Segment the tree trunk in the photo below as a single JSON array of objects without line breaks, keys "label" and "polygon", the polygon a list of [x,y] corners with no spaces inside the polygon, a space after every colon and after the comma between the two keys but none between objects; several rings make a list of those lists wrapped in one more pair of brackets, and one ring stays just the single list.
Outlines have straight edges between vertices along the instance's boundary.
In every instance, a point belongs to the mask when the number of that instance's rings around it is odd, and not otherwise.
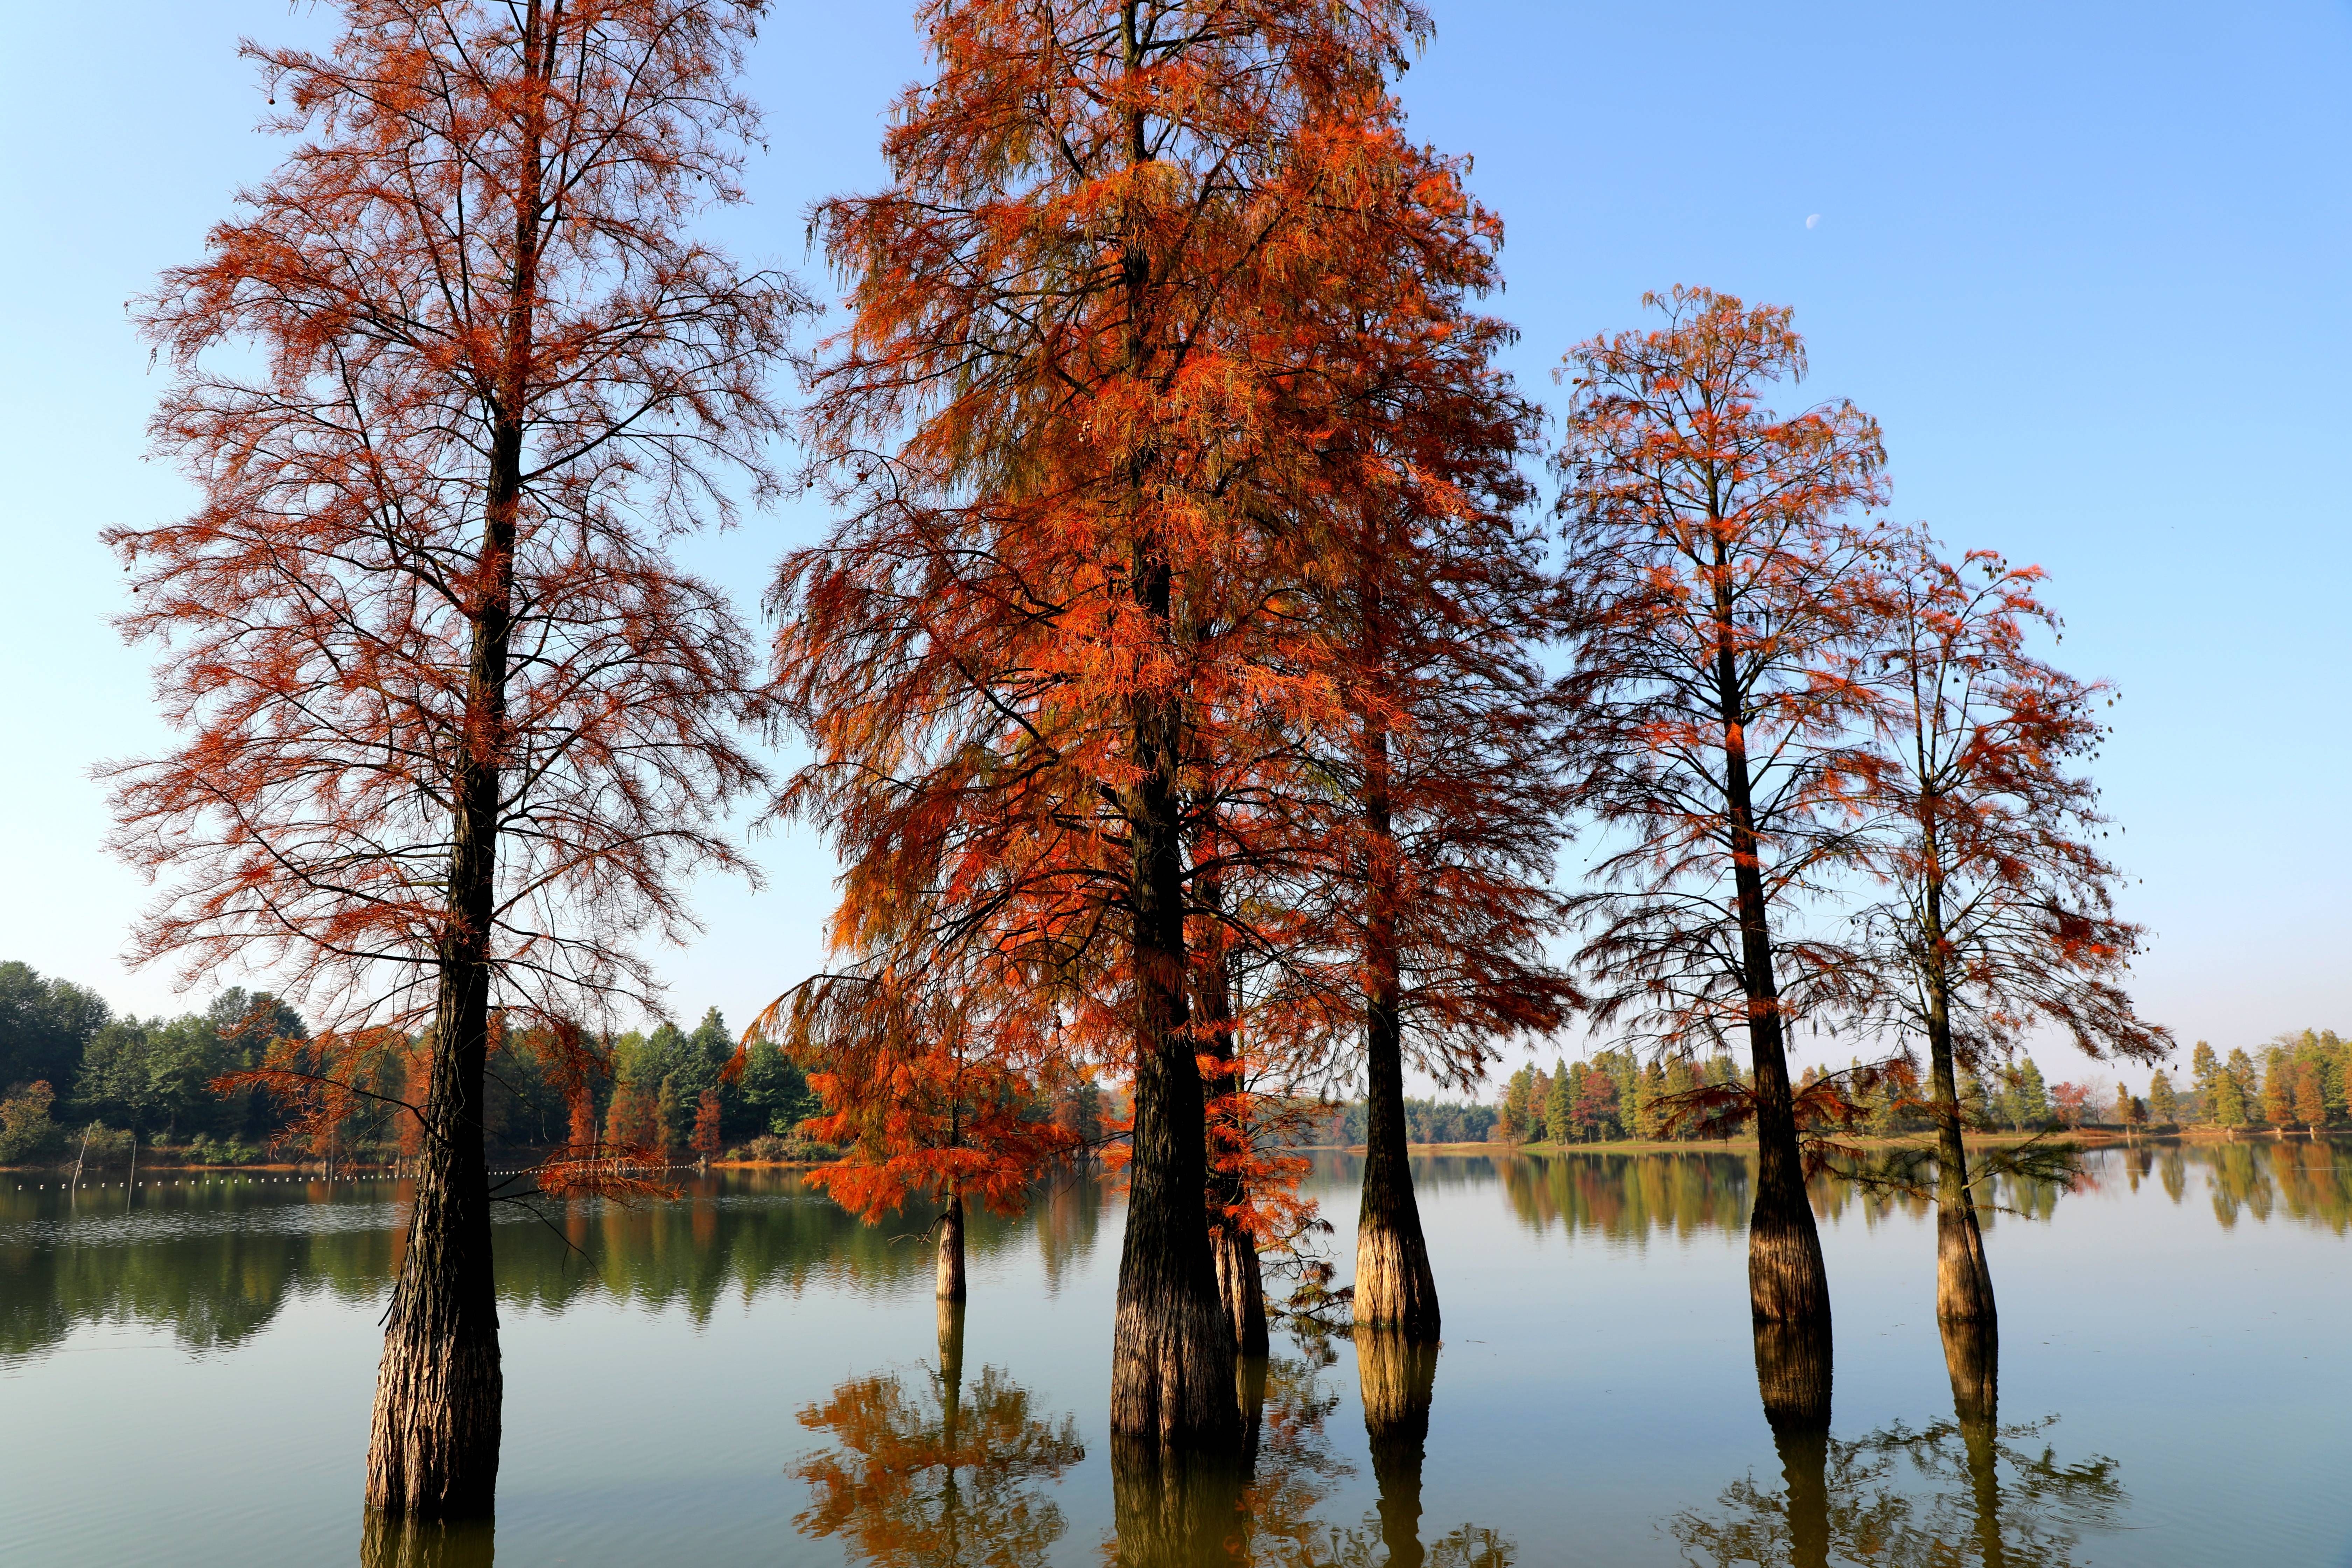
[{"label": "tree trunk", "polygon": [[500,1436],[502,1382],[493,1277],[484,1125],[497,856],[504,759],[509,740],[508,692],[517,541],[524,489],[525,424],[535,372],[535,317],[544,219],[545,88],[554,69],[556,19],[533,0],[526,10],[522,43],[526,100],[512,212],[513,264],[507,284],[490,436],[464,713],[450,784],[452,835],[424,1133],[405,1250],[386,1321],[368,1458],[367,1505],[382,1512],[426,1519],[487,1519],[493,1514]]},{"label": "tree trunk", "polygon": [[1931,1096],[1937,1126],[1937,1317],[1940,1323],[1969,1322],[1989,1348],[1996,1342],[1997,1319],[1994,1293],[1969,1183],[1950,1017],[1951,990],[1943,925],[1943,882],[1935,869],[1936,842],[1932,818],[1923,825],[1931,869],[1923,891],[1927,957],[1923,974],[1930,1057]]},{"label": "tree trunk", "polygon": [[1968,1322],[1990,1338],[1997,1333],[1997,1310],[1989,1265],[1967,1175],[1967,1156],[1957,1097],[1948,1030],[1931,1030],[1932,1087],[1938,1126],[1937,1254],[1937,1316],[1940,1323]]},{"label": "tree trunk", "polygon": [[[1116,1436],[1176,1444],[1229,1441],[1235,1428],[1234,1331],[1220,1295],[1207,1219],[1205,1102],[1189,1016],[1181,858],[1176,774],[1178,713],[1170,700],[1148,696],[1136,700],[1132,737],[1143,776],[1128,795],[1134,903],[1131,944],[1137,1010],[1134,1047],[1136,1073],[1129,1207],[1122,1249],[1114,1342],[1111,1429]],[[1170,591],[1168,568],[1147,558],[1139,563],[1139,591],[1147,610],[1166,616]]]},{"label": "tree trunk", "polygon": [[1755,1325],[1755,1352],[1760,1396],[1782,1468],[1792,1568],[1824,1568],[1829,1561],[1830,1532],[1827,1464],[1832,1384],[1832,1342],[1827,1321],[1778,1322],[1759,1320]]},{"label": "tree trunk", "polygon": [[404,1253],[389,1312],[373,1415],[366,1499],[370,1509],[426,1520],[487,1519],[492,1514],[499,1454],[502,1390],[481,1115],[487,1036],[487,973],[482,965],[452,963],[444,965],[436,1029],[436,1044],[427,1103],[431,1131],[420,1154]]},{"label": "tree trunk", "polygon": [[1385,726],[1368,720],[1362,751],[1367,837],[1366,959],[1371,984],[1366,999],[1367,1127],[1352,1311],[1355,1322],[1394,1330],[1415,1342],[1435,1342],[1440,1335],[1440,1309],[1412,1183],[1403,1101],[1400,963],[1397,927],[1395,848],[1391,826],[1388,741]]},{"label": "tree trunk", "polygon": [[1824,1262],[1805,1184],[1778,1015],[1750,1017],[1750,1035],[1755,1062],[1759,1155],[1757,1189],[1750,1220],[1749,1272],[1752,1313],[1759,1322],[1819,1322],[1826,1331],[1831,1313]]},{"label": "tree trunk", "polygon": [[1437,1355],[1436,1345],[1395,1330],[1359,1327],[1352,1337],[1359,1362],[1360,1396],[1379,1494],[1378,1511],[1388,1563],[1397,1568],[1420,1568],[1425,1555],[1417,1534],[1422,1510],[1422,1481]]},{"label": "tree trunk", "polygon": [[1262,1261],[1254,1239],[1238,1226],[1220,1225],[1211,1234],[1218,1290],[1225,1318],[1231,1325],[1236,1353],[1244,1358],[1263,1358],[1268,1353],[1270,1342],[1264,1289]]},{"label": "tree trunk", "polygon": [[1401,1056],[1393,1009],[1374,1006],[1368,1037],[1367,1139],[1354,1285],[1353,1318],[1360,1325],[1392,1330],[1415,1342],[1434,1343],[1440,1335],[1440,1309],[1417,1205],[1407,1150]]},{"label": "tree trunk", "polygon": [[[1239,1172],[1225,1168],[1209,1172],[1210,1236],[1220,1300],[1232,1326],[1237,1352],[1244,1357],[1264,1357],[1269,1350],[1262,1263],[1255,1237],[1234,1217],[1249,1197]],[[1220,931],[1192,954],[1197,1000],[1207,1054],[1223,1066],[1217,1088],[1221,1094],[1234,1092],[1239,1047],[1234,1005],[1234,989]],[[1200,882],[1201,901],[1212,911],[1223,911],[1222,885],[1215,876],[1206,876]],[[1230,1128],[1233,1137],[1247,1139],[1247,1127]]]},{"label": "tree trunk", "polygon": [[1752,1316],[1759,1322],[1819,1321],[1823,1335],[1829,1331],[1830,1300],[1817,1228],[1807,1195],[1785,1047],[1785,1019],[1780,1006],[1746,745],[1747,715],[1735,650],[1736,620],[1722,546],[1718,543],[1714,611],[1717,635],[1715,672],[1724,736],[1725,787],[1741,949],[1739,980],[1744,991],[1754,1079],[1755,1122],[1759,1142],[1758,1180],[1748,1235]]},{"label": "tree trunk", "polygon": [[937,1313],[942,1399],[948,1450],[955,1451],[960,1412],[964,1350],[966,1309],[962,1300],[942,1298],[938,1301]]},{"label": "tree trunk", "polygon": [[959,1189],[950,1191],[940,1215],[936,1266],[936,1296],[943,1302],[962,1303],[968,1297],[965,1260],[965,1205]]}]

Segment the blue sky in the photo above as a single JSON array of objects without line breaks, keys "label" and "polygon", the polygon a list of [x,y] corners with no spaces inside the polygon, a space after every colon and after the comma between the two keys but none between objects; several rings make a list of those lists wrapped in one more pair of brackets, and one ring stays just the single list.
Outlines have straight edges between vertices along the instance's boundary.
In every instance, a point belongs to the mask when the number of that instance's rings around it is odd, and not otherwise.
[{"label": "blue sky", "polygon": [[[1635,323],[1642,291],[1685,282],[1793,306],[1812,353],[1806,397],[1851,396],[1885,426],[1897,516],[1924,520],[1955,549],[1986,545],[2049,568],[2069,668],[2115,680],[2125,696],[2100,773],[2129,873],[2126,909],[2157,931],[2136,986],[2150,1014],[2224,1047],[2307,1026],[2348,1028],[2346,795],[2352,698],[2343,588],[2352,560],[2345,384],[2352,336],[2352,6],[2338,3],[1924,6],[1522,4],[1433,4],[1438,36],[1401,87],[1418,136],[1475,159],[1473,185],[1508,225],[1503,313],[1524,329],[1515,368],[1557,407],[1549,370],[1578,339]],[[160,747],[142,651],[123,648],[107,624],[121,589],[96,531],[168,517],[188,501],[175,476],[142,460],[144,420],[161,384],[122,310],[162,267],[196,257],[205,229],[279,153],[251,129],[262,105],[236,39],[319,39],[330,18],[273,0],[19,7],[0,68],[0,208],[12,241],[0,250],[0,539],[1,953],[78,980],[141,1012],[187,1006],[161,973],[126,973],[118,954],[147,889],[100,853],[105,812],[89,765]],[[922,63],[910,20],[896,6],[786,4],[756,50],[750,87],[767,110],[770,149],[751,169],[753,205],[712,225],[740,252],[825,281],[803,249],[805,204],[826,192],[877,184],[882,110]],[[833,865],[812,837],[760,839],[768,889],[700,889],[705,939],[658,957],[681,1016],[716,1002],[737,1022],[812,967]],[[751,600],[777,554],[823,524],[791,507],[686,553]],[[2084,1071],[2069,1049],[2041,1053],[2053,1078]]]}]

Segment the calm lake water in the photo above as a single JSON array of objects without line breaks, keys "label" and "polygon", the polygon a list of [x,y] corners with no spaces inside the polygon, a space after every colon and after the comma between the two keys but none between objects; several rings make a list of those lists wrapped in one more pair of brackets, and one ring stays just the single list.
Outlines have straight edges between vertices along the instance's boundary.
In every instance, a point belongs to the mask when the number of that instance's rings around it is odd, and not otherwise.
[{"label": "calm lake water", "polygon": [[[1760,1408],[1743,1270],[1748,1163],[1735,1154],[1423,1159],[1415,1166],[1447,1321],[1423,1447],[1368,1440],[1355,1346],[1276,1335],[1254,1470],[1223,1562],[1470,1567],[1664,1563],[2352,1564],[2352,1317],[2345,1310],[2352,1167],[2342,1146],[2297,1142],[2095,1152],[2084,1191],[2011,1190],[1987,1237],[2002,1310],[1999,1440],[1972,1472],[1934,1321],[1932,1215],[1818,1186],[1835,1304],[1834,1408],[1828,1443],[1778,1447]],[[1191,1563],[1132,1522],[1122,1549],[1105,1416],[1121,1205],[1091,1182],[1055,1186],[1018,1220],[976,1219],[951,1456],[927,1247],[855,1223],[791,1174],[747,1172],[692,1183],[674,1204],[508,1215],[498,1234],[507,1385],[498,1564]],[[403,1212],[394,1182],[217,1181],[67,1194],[16,1189],[0,1185],[0,1563],[322,1564],[360,1560],[362,1471],[379,1329]],[[1352,1258],[1355,1166],[1335,1155],[1314,1173],[1343,1279]],[[446,1560],[487,1563],[491,1543],[473,1541]]]}]

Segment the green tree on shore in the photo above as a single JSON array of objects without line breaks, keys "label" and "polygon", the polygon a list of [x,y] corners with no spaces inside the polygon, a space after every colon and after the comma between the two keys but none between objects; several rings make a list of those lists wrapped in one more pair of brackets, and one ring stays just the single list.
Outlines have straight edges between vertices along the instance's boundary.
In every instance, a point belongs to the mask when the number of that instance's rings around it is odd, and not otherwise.
[{"label": "green tree on shore", "polygon": [[1543,1122],[1546,1138],[1556,1143],[1565,1143],[1572,1140],[1574,1130],[1574,1104],[1571,1086],[1572,1075],[1565,1064],[1556,1062],[1543,1105]]}]

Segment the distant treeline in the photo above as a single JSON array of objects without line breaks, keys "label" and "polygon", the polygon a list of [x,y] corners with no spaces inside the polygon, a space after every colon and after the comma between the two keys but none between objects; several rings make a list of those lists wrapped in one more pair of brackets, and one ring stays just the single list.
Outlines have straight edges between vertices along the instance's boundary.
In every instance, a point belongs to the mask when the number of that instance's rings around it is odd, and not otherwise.
[{"label": "distant treeline", "polygon": [[[1498,1113],[1494,1106],[1408,1099],[1405,1102],[1408,1142],[1418,1143],[1482,1142],[1489,1141]],[[1366,1106],[1360,1101],[1319,1107],[1296,1138],[1298,1146],[1358,1145],[1366,1142]]]},{"label": "distant treeline", "polygon": [[[261,1159],[288,1127],[279,1108],[257,1090],[219,1094],[210,1086],[224,1074],[256,1067],[274,1039],[309,1039],[309,1026],[297,1011],[268,994],[226,989],[201,1012],[149,1018],[116,1013],[95,992],[14,962],[0,963],[0,1164],[73,1158],[119,1162],[133,1146],[159,1146],[195,1163],[243,1163]],[[735,1049],[736,1039],[715,1006],[689,1031],[671,1022],[601,1039],[613,1072],[588,1090],[597,1130],[620,1142],[684,1149],[706,1090],[717,1095],[720,1135],[729,1144],[767,1139],[759,1153],[792,1152],[800,1121],[817,1109],[802,1072],[770,1044],[756,1045],[741,1075],[723,1082],[719,1069]],[[526,1036],[504,1039],[490,1066],[485,1128],[494,1147],[548,1147],[568,1142],[573,1109],[550,1078]],[[304,1150],[343,1159],[396,1158],[414,1139],[413,1121],[394,1103],[363,1101],[330,1150]],[[406,1092],[396,1067],[373,1089],[395,1103]]]},{"label": "distant treeline", "polygon": [[[2088,1126],[2159,1128],[2202,1124],[2225,1129],[2325,1130],[2352,1122],[2346,1085],[2352,1080],[2352,1047],[2334,1030],[2280,1036],[2257,1055],[2239,1047],[2221,1058],[2202,1040],[2194,1047],[2185,1086],[2176,1086],[2162,1069],[2154,1073],[2144,1097],[2119,1084],[2052,1083],[2031,1056],[1958,1079],[1958,1098],[1973,1126],[2021,1132]],[[1604,1050],[1588,1060],[1522,1068],[1508,1079],[1491,1136],[1497,1141],[1591,1143],[1626,1140],[1689,1140],[1696,1134],[1673,1123],[1673,1099],[1700,1086],[1746,1083],[1748,1074],[1727,1054],[1701,1062],[1639,1063],[1630,1051]],[[1932,1130],[1921,1087],[1889,1075],[1858,1075],[1843,1087],[1845,1097],[1863,1115],[1857,1131],[1870,1136],[1894,1136]],[[1809,1067],[1802,1079],[1809,1085],[1822,1075]]]}]

